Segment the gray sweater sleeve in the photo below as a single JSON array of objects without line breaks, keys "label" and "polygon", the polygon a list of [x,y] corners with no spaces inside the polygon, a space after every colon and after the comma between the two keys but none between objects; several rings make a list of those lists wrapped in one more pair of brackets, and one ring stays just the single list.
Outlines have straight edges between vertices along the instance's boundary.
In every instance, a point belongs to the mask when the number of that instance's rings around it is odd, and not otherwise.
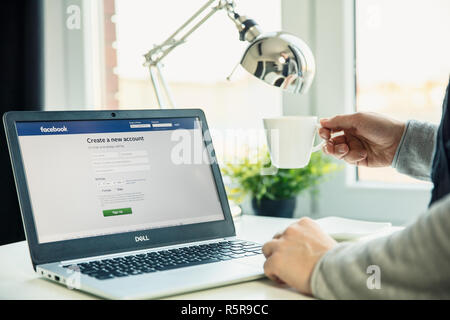
[{"label": "gray sweater sleeve", "polygon": [[406,124],[406,128],[401,139],[392,163],[392,167],[397,169],[398,172],[423,180],[430,180],[430,174],[436,139],[437,131],[437,126],[432,124],[413,120],[409,120]]},{"label": "gray sweater sleeve", "polygon": [[[342,243],[326,253],[318,262],[313,272],[311,283],[314,296],[325,299],[450,299],[450,195],[435,204],[414,223],[403,230],[386,237],[379,238],[366,242]],[[369,279],[372,275],[373,266],[379,270],[380,280],[380,285],[379,289],[369,285],[373,279]]]},{"label": "gray sweater sleeve", "polygon": [[[327,299],[450,299],[450,224],[450,195],[436,203],[413,223],[403,230],[388,236],[365,242],[353,243],[341,243],[324,255],[316,265],[311,278],[311,285],[314,296]],[[392,165],[399,171],[421,179],[429,179],[431,162],[435,144],[436,126],[409,120]],[[373,278],[373,270],[378,270],[380,277],[379,288],[370,285]]]}]

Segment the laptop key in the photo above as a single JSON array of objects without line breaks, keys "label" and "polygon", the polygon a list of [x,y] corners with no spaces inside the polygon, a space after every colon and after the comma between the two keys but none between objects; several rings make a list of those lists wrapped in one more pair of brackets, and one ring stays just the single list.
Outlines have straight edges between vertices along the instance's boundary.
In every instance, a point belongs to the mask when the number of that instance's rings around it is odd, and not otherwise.
[{"label": "laptop key", "polygon": [[236,258],[239,258],[245,257],[245,254],[233,254],[231,255],[230,256],[230,257],[238,259]]},{"label": "laptop key", "polygon": [[114,276],[112,275],[106,275],[104,276],[99,276],[95,277],[96,279],[101,280],[105,280],[114,278]]},{"label": "laptop key", "polygon": [[243,249],[247,251],[252,251],[256,249],[260,249],[263,247],[259,246],[252,246],[250,247],[244,247]]},{"label": "laptop key", "polygon": [[218,255],[218,259],[222,260],[226,261],[224,260],[228,260],[232,259],[232,257],[223,255],[219,256]]},{"label": "laptop key", "polygon": [[257,253],[252,252],[248,252],[243,255],[245,256],[253,256],[259,254]]}]

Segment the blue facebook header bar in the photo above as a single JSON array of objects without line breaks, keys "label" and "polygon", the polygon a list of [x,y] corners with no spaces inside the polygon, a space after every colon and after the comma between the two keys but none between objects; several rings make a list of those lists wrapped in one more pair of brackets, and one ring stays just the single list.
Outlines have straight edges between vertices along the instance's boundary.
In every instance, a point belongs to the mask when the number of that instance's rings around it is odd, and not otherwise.
[{"label": "blue facebook header bar", "polygon": [[163,118],[161,119],[148,119],[126,120],[91,120],[85,121],[77,120],[71,121],[41,122],[17,122],[16,127],[19,136],[46,135],[84,134],[103,133],[133,132],[152,131],[161,131],[183,129],[191,129],[198,128],[198,118]]}]

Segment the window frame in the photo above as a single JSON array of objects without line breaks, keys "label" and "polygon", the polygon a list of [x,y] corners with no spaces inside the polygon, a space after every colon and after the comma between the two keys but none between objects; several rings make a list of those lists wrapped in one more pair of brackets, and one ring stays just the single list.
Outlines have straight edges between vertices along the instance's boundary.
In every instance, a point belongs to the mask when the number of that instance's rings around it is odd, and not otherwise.
[{"label": "window frame", "polygon": [[[308,95],[300,96],[283,92],[282,100],[283,115],[316,115],[320,117],[355,112],[355,4],[354,0],[281,0],[282,30],[298,35],[309,44],[315,55],[317,66],[317,75]],[[100,34],[85,35],[84,30],[96,19],[102,19],[103,15],[102,1],[82,0],[45,0],[45,48],[45,77],[46,81],[45,104],[48,110],[73,110],[89,106],[97,109],[104,105],[105,96],[95,96],[93,86],[104,86],[104,75],[92,76],[93,61],[89,60],[89,45],[102,39]],[[431,185],[413,185],[358,181],[356,167],[346,165],[344,169],[334,174],[318,187],[319,191],[317,195],[307,192],[302,193],[298,198],[295,216],[309,216],[316,218],[331,215],[377,221],[391,221],[396,224],[404,224],[425,210],[429,200]],[[70,30],[66,28],[54,28],[56,20],[64,26],[67,15],[67,7],[73,4],[80,6],[82,13],[82,30]],[[105,50],[99,46],[97,50]],[[85,68],[78,68],[81,64]]]},{"label": "window frame", "polygon": [[[299,115],[314,114],[320,117],[329,117],[337,114],[352,113],[356,111],[355,20],[355,0],[283,0],[283,24],[287,30],[302,36],[307,43],[311,46],[316,58],[317,70],[316,77],[308,97],[304,98],[292,97],[286,93],[283,98],[283,110],[286,115],[295,114]],[[355,166],[345,164],[345,168],[334,174],[326,181],[320,185],[318,195],[311,195],[311,202],[310,215],[316,218],[333,215],[343,217],[376,221],[390,221],[395,224],[405,224],[413,219],[426,209],[430,196],[431,184],[422,184],[416,185],[361,181],[357,181],[357,170]],[[297,108],[302,105],[308,104],[308,108]],[[343,165],[342,161],[337,163]]]},{"label": "window frame", "polygon": [[[95,63],[100,63],[96,59],[104,60],[103,33],[103,2],[86,0],[44,0],[44,11],[45,21],[44,26],[45,34],[44,38],[45,56],[45,109],[54,111],[61,110],[82,110],[87,107],[101,109],[105,102],[104,92],[105,80],[104,69],[97,73],[93,72]],[[67,9],[71,6],[77,6],[80,10],[80,28],[69,29],[66,24],[67,20],[71,14]],[[91,28],[96,24],[102,28]],[[93,32],[84,32],[89,29]]]}]

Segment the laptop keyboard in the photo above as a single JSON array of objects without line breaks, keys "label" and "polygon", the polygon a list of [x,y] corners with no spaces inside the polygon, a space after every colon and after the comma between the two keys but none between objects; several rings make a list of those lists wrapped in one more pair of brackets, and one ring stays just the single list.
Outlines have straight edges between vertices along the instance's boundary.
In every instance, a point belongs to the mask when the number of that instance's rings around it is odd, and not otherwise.
[{"label": "laptop keyboard", "polygon": [[[76,265],[79,269],[81,273],[95,278],[101,280],[149,273],[191,266],[217,262],[234,259],[261,254],[261,245],[253,242],[238,240],[234,240],[193,246],[151,252],[140,254],[81,263]],[[68,265],[63,268],[68,268],[75,265]]]}]

